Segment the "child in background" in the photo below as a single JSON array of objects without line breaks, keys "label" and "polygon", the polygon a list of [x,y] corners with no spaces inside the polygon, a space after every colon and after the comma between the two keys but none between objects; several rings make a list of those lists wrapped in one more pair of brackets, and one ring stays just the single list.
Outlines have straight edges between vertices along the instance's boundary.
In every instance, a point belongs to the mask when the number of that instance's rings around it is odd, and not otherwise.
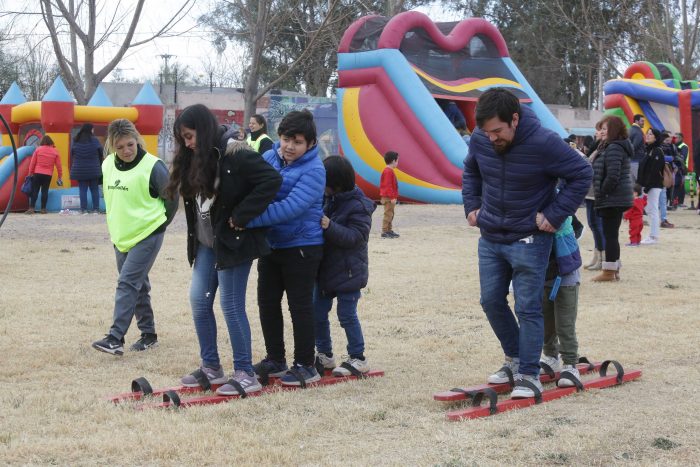
[{"label": "child in background", "polygon": [[398,185],[396,176],[394,170],[398,165],[399,157],[398,153],[389,150],[384,156],[386,166],[381,175],[380,180],[380,194],[381,202],[384,206],[384,212],[381,238],[398,238],[399,234],[395,233],[392,229],[393,218],[398,196]]},{"label": "child in background", "polygon": [[641,233],[643,229],[643,218],[645,206],[647,205],[647,196],[643,194],[642,188],[639,184],[635,184],[634,188],[635,198],[633,202],[633,206],[623,214],[623,218],[629,222],[629,231],[630,243],[626,244],[626,246],[639,246],[641,241]]},{"label": "child in background", "polygon": [[[317,381],[321,378],[314,366],[314,349],[313,290],[323,250],[323,232],[320,224],[323,213],[323,195],[325,187],[325,170],[318,154],[316,129],[312,114],[307,110],[290,112],[283,118],[278,127],[279,141],[262,157],[282,175],[282,184],[274,199],[264,212],[247,224],[245,228],[269,227],[267,238],[272,250],[270,255],[258,259],[258,301],[261,324],[267,353],[266,357],[253,368],[264,384],[268,376],[281,377],[281,384],[299,386]],[[292,368],[287,368],[283,330],[282,298],[285,292],[291,316],[294,341],[294,362]]]},{"label": "child in background", "polygon": [[[324,204],[324,215],[321,220],[324,238],[323,258],[320,267],[314,297],[315,338],[317,351],[316,362],[317,370],[322,373],[326,369],[332,369],[334,376],[360,375],[368,372],[370,368],[364,354],[365,347],[361,326],[357,316],[357,306],[362,290],[368,283],[368,241],[371,225],[371,218],[376,206],[355,184],[355,173],[349,161],[339,156],[332,156],[325,159],[326,181]],[[328,315],[333,305],[333,298],[337,298],[337,316],[347,338],[348,360],[336,367],[333,355]]]},{"label": "child in background", "polygon": [[[556,372],[571,378],[580,379],[580,374],[576,366],[578,362],[578,344],[576,334],[576,325],[580,276],[581,258],[572,223],[572,217],[568,217],[556,232],[545,278],[544,295],[542,305],[544,320],[544,336],[543,355],[540,361],[541,373]],[[561,376],[557,384],[560,387],[574,386],[575,383]]]}]

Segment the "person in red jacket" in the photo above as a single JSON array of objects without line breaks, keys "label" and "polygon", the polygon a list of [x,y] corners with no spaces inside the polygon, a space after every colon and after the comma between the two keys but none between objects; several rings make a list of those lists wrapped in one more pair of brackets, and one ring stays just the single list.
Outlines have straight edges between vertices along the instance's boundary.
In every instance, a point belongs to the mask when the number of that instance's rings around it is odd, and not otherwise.
[{"label": "person in red jacket", "polygon": [[388,151],[384,156],[386,166],[381,175],[380,182],[380,194],[381,202],[384,206],[384,211],[381,238],[398,238],[399,234],[395,233],[392,229],[392,223],[398,196],[398,185],[396,176],[394,170],[397,166],[399,161],[399,154],[393,151]]},{"label": "person in red jacket", "polygon": [[41,213],[45,215],[48,196],[48,191],[55,165],[58,175],[57,185],[62,186],[62,167],[59,154],[54,145],[54,143],[50,136],[46,135],[40,140],[40,144],[34,152],[31,159],[28,175],[33,177],[32,193],[30,197],[30,206],[26,213],[33,214],[39,191],[41,188]]},{"label": "person in red jacket", "polygon": [[639,184],[635,184],[634,188],[635,198],[633,202],[633,206],[623,214],[623,218],[629,222],[629,232],[630,242],[626,246],[639,246],[641,239],[641,233],[643,229],[643,221],[644,209],[647,204],[647,197],[642,193],[642,188]]}]

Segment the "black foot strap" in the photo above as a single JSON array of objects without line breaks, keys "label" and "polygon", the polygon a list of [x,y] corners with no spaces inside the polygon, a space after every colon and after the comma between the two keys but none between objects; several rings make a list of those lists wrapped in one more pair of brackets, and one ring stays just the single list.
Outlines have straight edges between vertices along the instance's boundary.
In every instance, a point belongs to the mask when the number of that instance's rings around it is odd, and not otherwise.
[{"label": "black foot strap", "polygon": [[624,375],[624,370],[621,364],[615,360],[605,360],[601,365],[599,375],[603,377],[607,376],[607,370],[610,364],[614,366],[617,372],[616,379],[617,384],[622,384]]},{"label": "black foot strap", "polygon": [[235,388],[241,398],[245,398],[247,397],[247,393],[239,382],[233,379],[228,379],[227,383]]},{"label": "black foot strap", "polygon": [[173,406],[176,407],[180,407],[181,403],[180,397],[179,396],[176,392],[172,390],[168,390],[163,393],[163,402],[166,403],[170,403],[172,407]]},{"label": "black foot strap", "polygon": [[131,384],[131,388],[132,392],[141,392],[145,396],[153,393],[153,389],[145,377],[140,377],[133,380]]},{"label": "black foot strap", "polygon": [[454,388],[449,390],[452,392],[464,394],[466,399],[471,399],[473,408],[481,405],[484,395],[489,399],[489,409],[490,415],[497,413],[498,409],[497,410],[498,395],[492,388],[485,388],[481,390],[466,390],[462,388]]},{"label": "black foot strap", "polygon": [[576,388],[577,392],[579,391],[583,391],[584,387],[580,379],[568,371],[563,371],[560,373],[559,380],[560,380],[564,379],[572,382]]},{"label": "black foot strap", "polygon": [[539,363],[542,370],[544,370],[544,373],[551,378],[554,379],[556,375],[551,366],[544,362],[540,361]]},{"label": "black foot strap", "polygon": [[348,371],[354,376],[358,378],[366,378],[366,375],[358,370],[350,364],[347,362],[343,362],[340,366]]},{"label": "black foot strap", "polygon": [[315,359],[314,365],[319,375],[323,377],[325,374],[325,368],[323,364],[321,363],[320,359],[317,355]]},{"label": "black foot strap", "polygon": [[521,379],[520,381],[519,379],[517,386],[522,386],[528,388],[532,390],[534,394],[535,403],[538,404],[542,403],[542,394],[538,387],[536,386],[531,382],[525,379]]},{"label": "black foot strap", "polygon": [[211,390],[211,384],[208,378],[204,372],[200,368],[191,373],[191,374],[197,381],[200,387],[205,391]]},{"label": "black foot strap", "polygon": [[585,356],[583,356],[578,359],[578,363],[587,364],[588,366],[588,370],[589,372],[593,370],[595,367],[593,363],[588,360]]},{"label": "black foot strap", "polygon": [[270,383],[269,372],[267,369],[261,368],[257,374],[258,378],[262,386],[268,386]]},{"label": "black foot strap", "polygon": [[299,382],[302,389],[306,389],[306,382],[303,376],[297,368],[292,367],[288,370],[288,374],[290,374],[294,376]]},{"label": "black foot strap", "polygon": [[508,383],[511,388],[515,386],[513,374],[512,370],[508,367],[504,366],[498,370],[500,371],[498,372],[502,371],[507,375],[508,379]]}]

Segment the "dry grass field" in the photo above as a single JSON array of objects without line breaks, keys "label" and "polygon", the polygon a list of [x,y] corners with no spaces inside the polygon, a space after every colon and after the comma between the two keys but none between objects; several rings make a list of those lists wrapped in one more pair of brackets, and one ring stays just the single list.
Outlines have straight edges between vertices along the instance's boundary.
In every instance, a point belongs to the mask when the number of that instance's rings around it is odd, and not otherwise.
[{"label": "dry grass field", "polygon": [[[623,249],[621,283],[592,284],[590,272],[582,271],[578,329],[581,354],[597,360],[615,358],[628,368],[642,368],[642,379],[614,388],[587,392],[542,405],[473,421],[449,422],[444,417],[448,405],[431,400],[434,391],[481,382],[503,362],[500,348],[478,303],[477,230],[467,227],[461,206],[398,206],[395,227],[402,236],[397,240],[382,240],[377,233],[381,214],[377,211],[370,246],[370,283],[359,306],[370,363],[386,371],[386,377],[178,411],[136,411],[132,405],[115,406],[105,401],[107,395],[127,391],[132,378],[145,375],[155,387],[173,384],[198,365],[198,350],[187,299],[191,273],[186,261],[184,213],[178,212],[151,275],[160,347],[118,358],[91,349],[90,343],[104,334],[110,325],[117,267],[102,216],[10,215],[0,233],[0,465],[418,465],[439,466],[494,465],[697,465],[700,458],[700,313],[699,262],[700,218],[693,210],[669,213],[677,228],[663,231],[660,245]],[[264,349],[257,314],[254,270],[249,283],[248,309],[253,331],[254,361],[262,357]],[[231,371],[231,353],[223,320],[219,319],[219,342],[227,371]],[[344,354],[344,336],[334,320],[335,353]],[[581,242],[585,262],[591,257],[592,239],[588,230]],[[127,336],[127,346],[139,337],[134,324]],[[620,239],[627,241],[625,225]]]}]

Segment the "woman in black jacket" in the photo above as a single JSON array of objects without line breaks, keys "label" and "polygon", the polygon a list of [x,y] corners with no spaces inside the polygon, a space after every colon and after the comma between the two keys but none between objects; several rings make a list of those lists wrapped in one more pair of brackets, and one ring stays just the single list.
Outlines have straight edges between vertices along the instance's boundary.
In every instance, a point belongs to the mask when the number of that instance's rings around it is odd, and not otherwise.
[{"label": "woman in black jacket", "polygon": [[70,152],[71,156],[71,166],[70,173],[71,179],[78,181],[79,185],[80,209],[82,214],[88,214],[87,190],[90,189],[92,202],[92,210],[95,214],[99,212],[99,190],[98,188],[99,180],[102,174],[101,167],[103,156],[103,150],[98,140],[93,133],[93,125],[90,123],[84,123],[73,139]]},{"label": "woman in black jacket", "polygon": [[664,190],[663,179],[663,172],[665,164],[665,159],[663,151],[661,147],[662,142],[661,131],[651,128],[647,132],[645,137],[646,141],[646,156],[640,161],[638,182],[643,185],[644,189],[647,194],[647,204],[646,211],[649,218],[650,234],[640,242],[641,244],[648,245],[657,243],[660,231],[660,218],[659,203],[662,191]]},{"label": "woman in black jacket", "polygon": [[[261,387],[253,372],[250,328],[245,308],[246,288],[252,261],[270,252],[263,229],[244,229],[249,221],[262,213],[273,200],[283,180],[278,172],[244,142],[235,140],[233,129],[218,124],[214,115],[207,107],[198,104],[185,108],[175,122],[173,132],[179,148],[174,158],[169,191],[180,193],[184,198],[188,232],[188,259],[193,268],[190,297],[195,327],[200,346],[201,367],[181,380],[185,386],[199,386],[199,379],[207,378],[211,384],[224,384],[216,391],[223,395],[234,395],[259,391]],[[232,378],[227,381],[221,366],[217,346],[217,329],[213,306],[217,288],[220,292],[220,304],[226,322],[233,351],[234,371]]]},{"label": "woman in black jacket", "polygon": [[593,183],[595,198],[595,208],[598,214],[602,219],[605,242],[605,260],[602,264],[602,272],[592,280],[598,282],[619,280],[620,256],[620,249],[618,237],[623,214],[633,203],[632,183],[630,173],[630,161],[633,154],[633,148],[627,137],[627,131],[625,125],[619,117],[613,116],[606,116],[600,123],[601,143],[598,149],[599,154],[593,163],[594,176]]}]

